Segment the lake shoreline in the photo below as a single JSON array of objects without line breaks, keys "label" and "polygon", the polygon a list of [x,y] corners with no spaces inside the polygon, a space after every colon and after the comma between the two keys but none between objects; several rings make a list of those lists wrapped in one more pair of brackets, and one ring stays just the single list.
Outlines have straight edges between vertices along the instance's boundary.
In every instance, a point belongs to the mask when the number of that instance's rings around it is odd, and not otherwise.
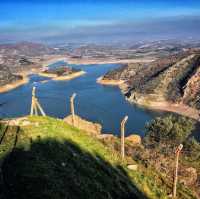
[{"label": "lake shoreline", "polygon": [[184,104],[181,104],[171,103],[167,101],[158,101],[160,102],[152,101],[148,101],[148,103],[144,103],[132,102],[131,100],[131,103],[134,103],[147,109],[153,110],[164,111],[178,114],[198,121],[199,123],[200,121],[199,111],[196,109],[190,107]]},{"label": "lake shoreline", "polygon": [[121,80],[107,80],[103,79],[103,76],[102,76],[98,78],[96,82],[103,85],[119,86],[122,84],[126,83],[125,82]]},{"label": "lake shoreline", "polygon": [[27,75],[22,75],[22,79],[20,80],[18,80],[12,83],[10,83],[0,87],[0,93],[5,93],[17,88],[23,85],[28,83],[29,81],[29,79]]},{"label": "lake shoreline", "polygon": [[149,59],[151,58],[147,59],[143,58],[139,59],[126,59],[122,60],[114,59],[86,59],[82,58],[84,59],[80,59],[74,58],[76,59],[70,58],[66,58],[66,62],[69,64],[87,65],[92,64],[90,65],[103,64],[121,64],[136,63],[140,62],[141,63],[147,63],[152,62],[156,59]]},{"label": "lake shoreline", "polygon": [[136,63],[140,62],[141,63],[147,63],[155,61],[155,58],[151,57],[147,58],[140,58],[126,59],[118,60],[120,59],[103,58],[105,59],[97,58],[73,58],[66,55],[56,55],[52,57],[51,57],[47,60],[41,62],[41,66],[43,67],[47,67],[47,66],[52,64],[56,62],[63,61],[67,63],[68,64],[86,65],[107,64],[121,64]]},{"label": "lake shoreline", "polygon": [[[48,60],[42,61],[38,64],[42,66],[41,67],[36,69],[37,68],[34,68],[29,71],[25,70],[18,73],[16,73],[22,76],[23,76],[23,80],[21,80],[14,82],[10,84],[7,84],[1,87],[0,88],[0,93],[2,93],[10,91],[18,87],[27,83],[28,83],[29,79],[28,75],[36,74],[44,77],[48,77],[55,81],[70,80],[85,74],[84,70],[79,73],[64,77],[58,77],[55,75],[45,74],[43,73],[43,69],[49,65],[53,64],[57,62],[62,61],[66,62],[68,64],[79,64],[83,65],[96,64],[119,64],[143,62],[146,63],[154,61],[153,59],[132,59],[122,60],[112,59],[114,60],[109,59],[105,60],[99,59],[85,59],[71,58],[64,55],[56,55],[54,56],[49,58]],[[118,82],[107,82],[102,80],[97,82],[106,85],[118,85],[122,84],[122,82],[116,83]]]},{"label": "lake shoreline", "polygon": [[[132,103],[142,107],[146,109],[158,111],[164,111],[178,114],[198,121],[199,123],[200,121],[200,111],[194,108],[193,108],[181,103],[177,104],[178,103],[173,103],[166,101],[153,101],[148,99],[146,100],[139,100],[141,99],[135,100],[130,100],[130,99],[126,97],[126,100]],[[102,76],[97,79],[97,83],[99,83],[103,85],[118,86],[122,93],[125,95],[127,91],[127,83],[126,85],[125,81],[119,80],[103,80],[103,76]]]}]

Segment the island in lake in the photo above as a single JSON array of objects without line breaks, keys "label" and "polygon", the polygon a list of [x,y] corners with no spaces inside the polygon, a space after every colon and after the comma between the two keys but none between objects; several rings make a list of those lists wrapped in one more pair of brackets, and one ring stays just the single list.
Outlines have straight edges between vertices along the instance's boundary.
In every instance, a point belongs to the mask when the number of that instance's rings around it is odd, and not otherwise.
[{"label": "island in lake", "polygon": [[39,74],[43,76],[51,77],[51,79],[56,80],[69,80],[77,77],[84,74],[84,72],[73,69],[66,67],[62,69],[52,70],[49,69],[44,71],[43,69],[48,67],[48,65],[61,60],[66,60],[67,56],[67,52],[47,45],[37,43],[25,42],[13,44],[0,44],[0,93],[9,91],[17,87],[27,83],[29,79],[28,75],[33,74]]},{"label": "island in lake", "polygon": [[41,76],[48,77],[52,79],[53,80],[57,80],[55,81],[62,80],[68,80],[73,79],[84,74],[85,74],[85,72],[81,70],[68,67],[69,66],[60,66],[62,67],[54,68],[48,68],[38,74]]}]

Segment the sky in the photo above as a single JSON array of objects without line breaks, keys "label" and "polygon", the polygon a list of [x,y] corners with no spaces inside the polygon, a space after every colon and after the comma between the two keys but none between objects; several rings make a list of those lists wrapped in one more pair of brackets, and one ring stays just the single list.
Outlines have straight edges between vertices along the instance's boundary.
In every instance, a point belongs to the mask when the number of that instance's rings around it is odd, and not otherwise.
[{"label": "sky", "polygon": [[176,38],[181,39],[194,38],[200,39],[200,0],[167,0],[163,1],[159,0],[84,0],[79,0],[0,0],[0,42],[31,41],[54,42],[117,42],[167,39]]}]

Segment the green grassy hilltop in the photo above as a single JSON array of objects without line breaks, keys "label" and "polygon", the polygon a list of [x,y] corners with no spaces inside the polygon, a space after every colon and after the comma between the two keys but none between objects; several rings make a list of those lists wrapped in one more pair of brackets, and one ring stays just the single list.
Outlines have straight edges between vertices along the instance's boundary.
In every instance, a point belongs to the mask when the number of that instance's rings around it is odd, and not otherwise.
[{"label": "green grassy hilltop", "polygon": [[[47,117],[28,117],[27,119],[16,126],[1,126],[0,135],[0,163],[1,167],[0,180],[0,199],[6,199],[10,198],[17,199],[37,199],[41,198],[52,199],[60,199],[64,198],[75,199],[119,199],[144,198],[161,199],[168,198],[166,190],[170,188],[163,184],[162,178],[158,178],[152,170],[144,169],[140,164],[138,170],[134,171],[127,169],[127,164],[135,164],[135,162],[129,157],[122,161],[119,153],[105,145],[101,142],[87,133],[67,125],[64,121]],[[186,194],[183,198],[193,198],[191,194]]]}]

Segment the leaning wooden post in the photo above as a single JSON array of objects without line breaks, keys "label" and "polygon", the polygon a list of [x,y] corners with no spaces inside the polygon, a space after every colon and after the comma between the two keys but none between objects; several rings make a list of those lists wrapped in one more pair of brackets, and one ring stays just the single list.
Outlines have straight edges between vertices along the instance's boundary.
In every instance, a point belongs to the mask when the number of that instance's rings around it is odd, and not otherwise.
[{"label": "leaning wooden post", "polygon": [[183,147],[183,146],[181,143],[176,150],[175,153],[176,157],[175,162],[175,167],[174,176],[173,191],[173,198],[176,198],[177,186],[178,176],[178,172],[179,160],[179,156],[181,151]]},{"label": "leaning wooden post", "polygon": [[74,100],[76,96],[76,93],[75,93],[71,96],[70,101],[70,106],[72,118],[72,122],[74,126],[75,124],[75,117],[74,104]]},{"label": "leaning wooden post", "polygon": [[37,88],[33,87],[32,92],[32,97],[31,106],[31,110],[30,115],[32,116],[34,114],[35,106],[35,89]]},{"label": "leaning wooden post", "polygon": [[127,122],[128,118],[128,116],[125,116],[123,120],[121,122],[121,155],[123,160],[125,156],[125,145],[124,147],[125,143],[125,123]]},{"label": "leaning wooden post", "polygon": [[31,110],[30,115],[35,115],[33,114],[38,115],[38,111],[41,111],[39,112],[43,115],[41,116],[46,116],[46,115],[39,102],[35,95],[36,89],[37,88],[33,87],[32,94],[32,95]]},{"label": "leaning wooden post", "polygon": [[[41,116],[46,116],[46,115],[39,102],[37,98],[36,97],[35,102],[37,106],[37,107],[41,113],[43,115]],[[37,110],[37,109],[36,108],[36,110]]]}]

